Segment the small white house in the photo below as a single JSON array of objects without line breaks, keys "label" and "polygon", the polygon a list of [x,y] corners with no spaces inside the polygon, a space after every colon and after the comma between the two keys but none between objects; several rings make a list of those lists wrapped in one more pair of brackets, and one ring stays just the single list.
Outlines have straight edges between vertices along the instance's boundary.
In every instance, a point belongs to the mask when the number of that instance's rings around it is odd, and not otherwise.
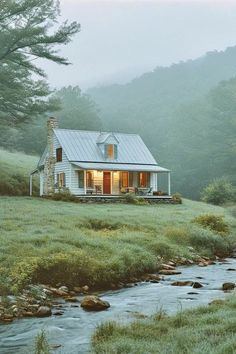
[{"label": "small white house", "polygon": [[[70,191],[72,195],[83,196],[116,196],[131,192],[145,196],[159,196],[165,194],[169,197],[171,193],[170,178],[170,172],[169,170],[159,166],[149,150],[142,140],[140,136],[136,134],[115,133],[91,131],[59,129],[57,120],[54,118],[49,118],[47,125],[47,146],[40,160],[36,169],[32,172],[30,180],[30,192],[32,195],[32,178],[35,173],[39,173],[40,177],[40,196],[53,194],[66,189]],[[158,177],[163,173],[167,174],[167,188],[166,193],[160,193],[158,186]]]}]

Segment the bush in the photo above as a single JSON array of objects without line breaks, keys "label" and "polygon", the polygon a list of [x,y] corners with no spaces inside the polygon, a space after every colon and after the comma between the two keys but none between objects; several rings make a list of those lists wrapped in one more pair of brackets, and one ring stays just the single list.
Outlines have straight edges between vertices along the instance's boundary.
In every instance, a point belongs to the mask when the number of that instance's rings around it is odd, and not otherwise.
[{"label": "bush", "polygon": [[201,195],[201,199],[206,202],[212,204],[219,205],[223,204],[228,201],[231,201],[235,199],[235,189],[231,183],[224,179],[216,179],[211,183],[202,191]]},{"label": "bush", "polygon": [[172,195],[172,198],[174,202],[178,204],[182,204],[182,197],[180,193],[176,193]]},{"label": "bush", "polygon": [[147,205],[149,204],[148,201],[147,201],[142,197],[138,197],[134,195],[136,194],[132,193],[127,193],[124,198],[125,202],[130,204],[143,205]]},{"label": "bush", "polygon": [[211,214],[205,214],[194,218],[192,221],[193,222],[202,226],[216,232],[224,234],[229,232],[229,228],[228,224],[224,221],[224,217],[222,216]]},{"label": "bush", "polygon": [[55,193],[49,198],[51,198],[56,201],[73,202],[79,203],[79,198],[75,197],[77,196],[72,195],[68,189],[65,189],[58,192],[59,193]]},{"label": "bush", "polygon": [[191,228],[189,231],[189,244],[196,250],[202,254],[204,254],[210,256],[217,255],[221,257],[224,257],[230,254],[230,249],[231,251],[232,247],[228,238],[222,237],[222,235],[213,233],[211,230],[207,229],[202,229],[195,227],[197,228]]}]

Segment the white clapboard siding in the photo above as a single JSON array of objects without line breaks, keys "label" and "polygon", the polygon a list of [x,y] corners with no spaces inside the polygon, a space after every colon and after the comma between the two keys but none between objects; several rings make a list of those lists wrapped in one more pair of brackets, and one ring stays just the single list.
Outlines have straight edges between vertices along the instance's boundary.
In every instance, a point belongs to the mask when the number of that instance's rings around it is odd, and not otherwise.
[{"label": "white clapboard siding", "polygon": [[[71,164],[68,160],[62,148],[62,161],[60,162],[56,162],[55,165],[55,184],[57,181],[57,174],[61,173],[65,173],[65,180],[66,188],[71,189]],[[53,145],[53,154],[56,159],[56,149],[61,147],[55,135],[54,134]],[[55,189],[56,192],[59,190]]]},{"label": "white clapboard siding", "polygon": [[85,189],[83,188],[79,188],[79,180],[78,171],[78,167],[71,165],[71,181],[70,190],[72,194],[76,195],[85,194]]}]

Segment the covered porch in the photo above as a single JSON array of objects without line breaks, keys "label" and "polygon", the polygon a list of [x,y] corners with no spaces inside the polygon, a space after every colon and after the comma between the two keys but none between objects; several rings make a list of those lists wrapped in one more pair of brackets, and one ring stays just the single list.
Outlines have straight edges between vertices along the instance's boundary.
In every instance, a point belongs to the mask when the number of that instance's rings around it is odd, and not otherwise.
[{"label": "covered porch", "polygon": [[[120,170],[114,168],[118,166],[112,166],[114,169],[80,169],[75,165],[74,170],[75,177],[78,182],[78,191],[72,191],[73,194],[79,195],[99,197],[102,196],[121,196],[128,193],[132,193],[138,196],[149,197],[166,197],[171,196],[171,182],[170,171],[160,167],[154,166],[143,166],[138,170],[131,170],[133,166],[129,166],[129,170],[124,169]],[[121,166],[124,168],[128,166]]]}]

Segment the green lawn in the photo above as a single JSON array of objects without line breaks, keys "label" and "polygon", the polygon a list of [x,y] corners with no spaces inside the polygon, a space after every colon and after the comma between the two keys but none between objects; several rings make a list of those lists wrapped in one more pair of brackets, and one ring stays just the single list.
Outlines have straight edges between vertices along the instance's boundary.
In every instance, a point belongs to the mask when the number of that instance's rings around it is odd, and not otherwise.
[{"label": "green lawn", "polygon": [[187,311],[180,312],[174,316],[167,316],[161,312],[147,319],[137,321],[127,325],[120,325],[113,322],[100,325],[93,337],[92,343],[94,352],[98,354],[178,354],[236,354],[236,296],[224,302],[216,301],[214,305],[209,306]]},{"label": "green lawn", "polygon": [[[168,259],[175,256],[194,257],[193,252],[188,246],[194,247],[194,253],[209,256],[215,253],[222,254],[227,254],[235,238],[235,219],[227,209],[187,200],[181,205],[147,205],[141,206],[122,204],[101,205],[97,204],[76,204],[29,197],[0,197],[0,278],[2,291],[16,290],[31,282],[41,282],[53,284],[62,283],[69,286],[87,284],[92,287],[106,288],[121,281],[127,281],[144,273],[158,270],[158,255]],[[195,225],[191,221],[194,217],[204,213],[213,213],[219,215],[224,215],[231,231],[230,235],[222,236]]]}]

